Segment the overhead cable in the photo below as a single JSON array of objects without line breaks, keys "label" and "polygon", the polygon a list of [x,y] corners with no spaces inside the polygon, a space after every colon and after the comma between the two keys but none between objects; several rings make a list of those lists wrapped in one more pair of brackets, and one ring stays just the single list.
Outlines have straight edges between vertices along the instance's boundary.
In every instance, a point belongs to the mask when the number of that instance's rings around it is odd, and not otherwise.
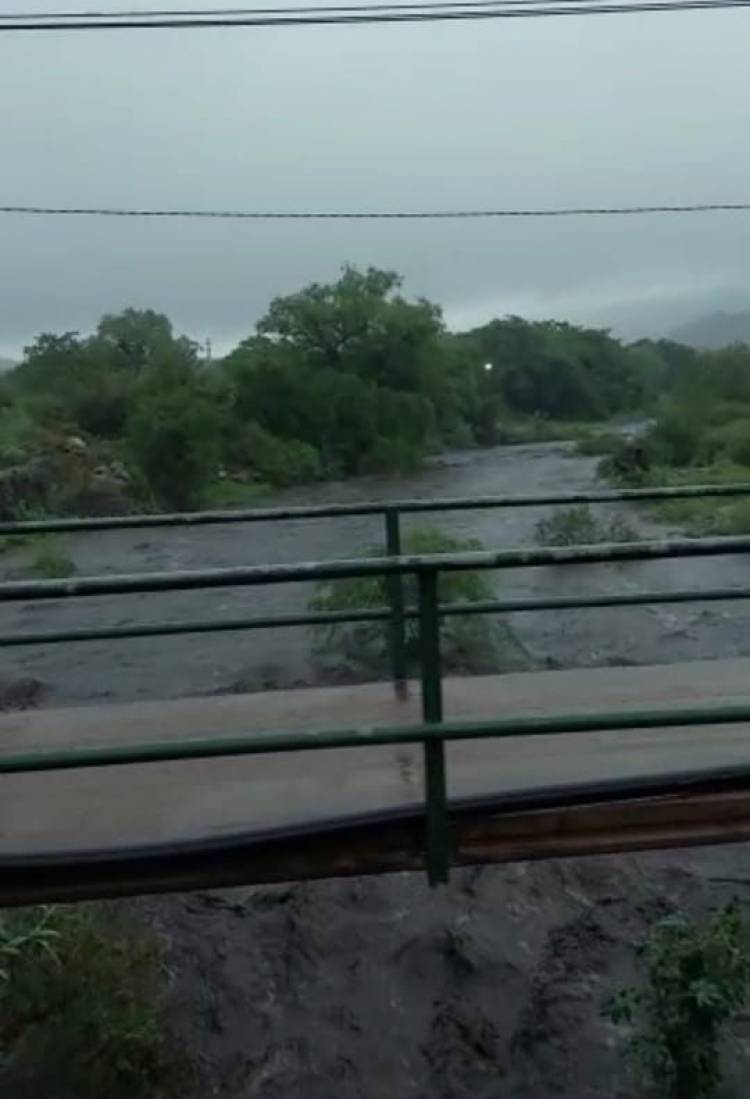
[{"label": "overhead cable", "polygon": [[700,11],[750,7],[750,0],[621,0],[614,2],[567,0],[561,4],[548,3],[530,4],[525,0],[506,5],[503,1],[483,8],[473,4],[463,9],[454,4],[444,8],[426,4],[405,10],[391,7],[370,10],[348,9],[344,12],[327,12],[321,9],[311,8],[296,12],[290,9],[287,13],[267,10],[246,15],[176,16],[150,17],[146,15],[116,19],[106,16],[74,18],[53,18],[35,21],[32,15],[22,20],[0,20],[0,33],[56,31],[176,29],[202,29],[240,27],[264,27],[342,25],[431,22],[569,16],[609,15],[634,13]]},{"label": "overhead cable", "polygon": [[593,206],[546,208],[464,209],[440,210],[328,211],[324,210],[294,211],[273,210],[263,211],[188,209],[155,209],[108,207],[55,207],[16,205],[0,205],[0,215],[56,216],[118,218],[247,220],[425,220],[582,217],[622,216],[750,211],[750,201],[744,202],[728,202],[618,206]]},{"label": "overhead cable", "polygon": [[[443,9],[474,9],[533,6],[550,6],[555,0],[422,0],[398,1],[393,3],[374,2],[328,5],[312,5],[240,8],[171,9],[135,9],[104,11],[84,11],[20,12],[0,13],[0,22],[75,20],[95,21],[145,19],[200,19],[212,17],[237,18],[248,16],[332,13],[364,13],[397,10],[410,10],[426,12]],[[584,4],[601,3],[601,0],[565,0],[566,4]]]}]

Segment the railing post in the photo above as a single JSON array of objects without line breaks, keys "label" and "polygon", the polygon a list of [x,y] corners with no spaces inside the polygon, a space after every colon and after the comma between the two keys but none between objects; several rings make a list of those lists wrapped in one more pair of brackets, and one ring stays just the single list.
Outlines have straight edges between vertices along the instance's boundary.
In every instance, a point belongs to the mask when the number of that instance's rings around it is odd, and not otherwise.
[{"label": "railing post", "polygon": [[[445,758],[445,746],[442,738],[432,737],[424,740],[425,793],[426,801],[426,858],[429,883],[434,886],[448,881],[450,861],[450,827],[448,815]],[[430,569],[419,573],[419,598],[422,708],[424,723],[442,723],[442,687],[441,676],[437,570]]]},{"label": "railing post", "polygon": [[[400,574],[394,574],[387,577],[388,594],[391,612],[389,624],[389,642],[391,665],[395,693],[398,699],[406,699],[408,692],[404,607],[403,578]],[[398,508],[387,508],[385,512],[386,540],[386,551],[388,556],[399,556],[401,551],[400,517]]]}]

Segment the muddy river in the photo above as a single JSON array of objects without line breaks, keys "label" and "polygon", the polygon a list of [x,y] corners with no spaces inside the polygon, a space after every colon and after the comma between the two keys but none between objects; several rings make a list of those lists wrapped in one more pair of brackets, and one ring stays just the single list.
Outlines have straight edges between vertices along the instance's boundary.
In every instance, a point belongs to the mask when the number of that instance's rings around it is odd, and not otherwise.
[{"label": "muddy river", "polygon": [[[100,699],[129,700],[320,682],[322,673],[312,654],[309,634],[301,627],[236,633],[82,643],[3,650],[0,667],[3,678],[32,677],[43,684],[46,705],[72,704]],[[750,654],[749,608],[743,603],[696,604],[526,613],[508,619],[532,667],[568,667],[721,658]],[[67,547],[80,575],[290,562],[349,556],[360,547],[382,539],[382,520],[376,516],[261,524],[99,532],[68,536]],[[415,475],[398,478],[370,477],[279,492],[267,500],[268,505],[307,504],[405,498],[435,499],[465,495],[566,492],[596,487],[596,459],[576,455],[570,445],[554,443],[450,453]],[[310,595],[310,585],[290,584],[265,588],[104,597],[65,601],[9,604],[0,612],[1,631],[70,628],[301,611]],[[750,562],[738,556],[687,560],[515,570],[494,574],[497,592],[508,595],[565,593],[611,589],[629,591],[641,588],[745,585],[750,577]],[[452,533],[480,538],[489,549],[533,544],[535,523],[552,509],[442,513],[434,522]],[[629,522],[648,537],[666,533],[668,529],[627,508]],[[432,524],[431,516],[406,517],[404,526]]]}]

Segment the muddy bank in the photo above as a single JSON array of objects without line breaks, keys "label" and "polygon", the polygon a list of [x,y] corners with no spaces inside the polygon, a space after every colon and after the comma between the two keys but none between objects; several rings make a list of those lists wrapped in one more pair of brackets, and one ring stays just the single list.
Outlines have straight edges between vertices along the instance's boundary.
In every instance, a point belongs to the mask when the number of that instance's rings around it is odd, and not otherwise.
[{"label": "muddy bank", "polygon": [[[450,887],[431,893],[420,875],[411,875],[193,895],[141,903],[141,909],[168,937],[173,970],[173,1015],[180,1040],[193,1052],[203,1078],[197,1096],[228,1099],[393,1099],[394,1095],[430,1099],[625,1099],[640,1094],[625,1068],[618,1032],[602,1015],[601,1007],[616,989],[634,978],[634,949],[655,921],[676,910],[701,914],[711,907],[750,892],[750,849],[724,847],[699,851],[569,860],[457,872]],[[723,1099],[740,1099],[750,1023],[737,1028],[738,1047],[729,1051],[730,1081]]]},{"label": "muddy bank", "polygon": [[[107,698],[121,701],[320,682],[322,668],[312,659],[310,638],[304,629],[280,629],[234,634],[201,635],[3,650],[0,671],[12,677],[32,678],[44,684],[46,704],[57,705]],[[533,667],[573,667],[734,657],[750,653],[747,604],[695,604],[678,607],[643,607],[514,615],[508,620]],[[362,546],[382,540],[382,522],[374,516],[342,519],[160,530],[100,532],[69,537],[67,545],[80,575],[291,562],[349,556]],[[564,492],[595,487],[596,459],[574,455],[572,446],[555,443],[452,453],[408,478],[362,478],[279,493],[268,504],[321,503],[405,497],[430,498],[482,494]],[[301,612],[310,596],[309,586],[296,584],[256,589],[83,599],[70,602],[4,605],[0,610],[0,630],[56,629],[230,616]],[[523,570],[494,574],[496,589],[503,594],[565,594],[582,591],[747,584],[750,563],[739,557]],[[480,538],[489,548],[532,544],[536,522],[552,509],[448,513],[405,520],[405,525],[435,522],[454,535]],[[627,509],[629,522],[653,537],[668,530]]]}]

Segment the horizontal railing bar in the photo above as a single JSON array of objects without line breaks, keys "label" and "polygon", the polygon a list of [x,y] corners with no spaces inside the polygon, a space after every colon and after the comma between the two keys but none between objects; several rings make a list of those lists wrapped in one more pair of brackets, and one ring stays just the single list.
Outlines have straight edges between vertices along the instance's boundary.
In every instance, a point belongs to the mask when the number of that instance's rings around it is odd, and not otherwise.
[{"label": "horizontal railing bar", "polygon": [[11,774],[204,759],[337,748],[350,748],[419,743],[430,740],[447,741],[631,730],[649,728],[688,727],[750,722],[750,704],[707,708],[666,709],[545,716],[512,717],[487,721],[397,726],[382,726],[300,732],[270,732],[231,737],[207,735],[201,738],[100,747],[96,746],[0,755],[0,774]]},{"label": "horizontal railing bar", "polygon": [[50,631],[40,631],[12,634],[0,634],[0,647],[26,646],[45,644],[125,639],[219,632],[230,632],[257,629],[341,624],[388,620],[390,616],[389,610],[374,608],[370,610],[359,610],[305,614],[207,620],[190,620],[183,622],[138,625],[119,627]]},{"label": "horizontal railing bar", "polygon": [[[620,606],[634,606],[654,604],[670,604],[741,600],[750,599],[750,588],[736,588],[655,590],[620,593],[604,592],[592,595],[583,595],[516,598],[447,604],[440,607],[440,616],[495,613],[518,613],[573,609],[593,609]],[[406,612],[409,617],[416,617],[416,612],[410,609]]]},{"label": "horizontal railing bar", "polygon": [[60,580],[22,580],[0,584],[0,601],[45,599],[233,587],[415,573],[426,571],[458,571],[567,565],[707,556],[750,552],[750,535],[717,538],[681,539],[557,547],[544,547],[427,555],[369,558],[199,570],[72,578]]},{"label": "horizontal railing bar", "polygon": [[[207,620],[187,620],[182,622],[69,630],[23,632],[0,635],[0,647],[29,646],[62,643],[125,639],[273,628],[300,627],[385,621],[391,617],[388,608],[369,609],[305,614]],[[440,616],[459,616],[476,614],[513,613],[574,609],[592,609],[609,607],[741,600],[750,599],[750,588],[720,588],[700,590],[665,590],[540,598],[534,597],[442,604],[439,609]],[[404,609],[404,617],[412,619],[418,618],[418,609],[411,607]]]},{"label": "horizontal railing bar", "polygon": [[379,515],[388,510],[395,510],[404,514],[415,513],[571,505],[586,503],[632,502],[701,497],[729,497],[750,495],[750,482],[719,485],[659,486],[631,489],[605,489],[569,493],[447,498],[434,500],[408,499],[388,501],[364,501],[359,503],[268,508],[217,510],[180,513],[146,514],[84,518],[61,518],[15,522],[0,522],[0,535],[19,535],[48,532],[67,532],[205,525]]}]

